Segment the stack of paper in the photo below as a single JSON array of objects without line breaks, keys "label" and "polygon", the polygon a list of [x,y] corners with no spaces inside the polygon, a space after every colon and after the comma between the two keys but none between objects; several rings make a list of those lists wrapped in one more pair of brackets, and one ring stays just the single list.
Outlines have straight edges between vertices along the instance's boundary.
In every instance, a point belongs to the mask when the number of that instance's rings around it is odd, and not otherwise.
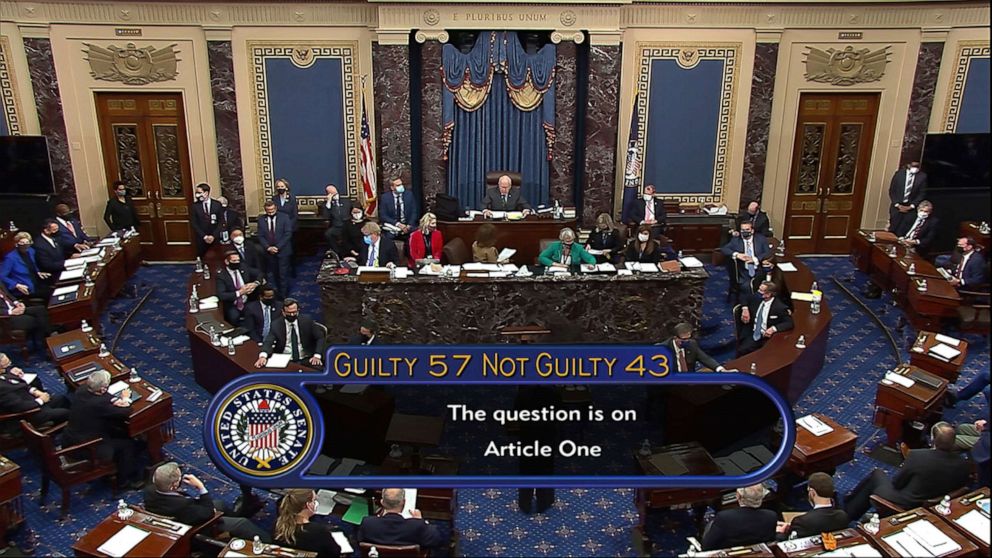
[{"label": "stack of paper", "polygon": [[680,258],[680,261],[683,266],[688,269],[703,268],[704,264],[698,258],[690,256]]},{"label": "stack of paper", "polygon": [[869,544],[866,543],[817,554],[819,558],[827,557],[832,558],[882,558],[882,554]]},{"label": "stack of paper", "polygon": [[109,556],[116,558],[120,558],[124,556],[140,543],[143,540],[151,534],[149,532],[130,525],[125,525],[124,527],[101,545],[97,550]]},{"label": "stack of paper", "polygon": [[394,279],[405,279],[409,277],[410,273],[409,268],[405,267],[396,267],[394,270]]},{"label": "stack of paper", "polygon": [[[335,505],[334,498],[338,493],[334,491],[322,489],[317,491],[317,507],[315,511],[315,515],[328,515],[332,512]],[[321,457],[327,457],[322,455]]]},{"label": "stack of paper", "polygon": [[566,267],[560,266],[550,266],[545,268],[545,274],[568,274],[570,270]]},{"label": "stack of paper", "polygon": [[796,420],[797,424],[812,433],[813,435],[818,437],[824,435],[833,431],[833,428],[823,422],[813,415],[808,415]]},{"label": "stack of paper", "polygon": [[359,266],[357,269],[357,274],[360,275],[364,272],[389,273],[389,269],[385,267],[369,266]]},{"label": "stack of paper", "polygon": [[884,379],[888,380],[901,386],[905,388],[911,388],[915,383],[915,381],[902,375],[891,372],[886,372]]},{"label": "stack of paper", "polygon": [[98,242],[96,246],[99,247],[103,247],[116,246],[120,243],[120,239],[117,237],[106,237]]},{"label": "stack of paper", "polygon": [[291,354],[278,353],[269,356],[266,363],[265,368],[286,368],[289,364],[291,358]]},{"label": "stack of paper", "polygon": [[343,532],[337,531],[333,531],[331,534],[333,539],[338,545],[341,551],[341,555],[345,556],[349,556],[353,554],[354,550],[346,536]]},{"label": "stack of paper", "polygon": [[60,274],[59,281],[66,281],[77,280],[82,278],[85,271],[85,266],[81,266],[71,269],[67,269]]},{"label": "stack of paper", "polygon": [[512,221],[519,220],[523,220],[524,216],[522,211],[508,211],[507,214],[507,219]]},{"label": "stack of paper", "polygon": [[79,288],[79,284],[56,288],[52,293],[52,297],[58,297],[63,295],[77,292]]},{"label": "stack of paper", "polygon": [[780,270],[784,272],[794,272],[798,270],[795,265],[790,262],[779,262],[776,264]]},{"label": "stack of paper", "polygon": [[87,263],[87,260],[83,258],[74,258],[70,259],[66,259],[64,263],[66,269],[70,269],[78,267],[83,266]]},{"label": "stack of paper", "polygon": [[412,518],[412,511],[416,509],[417,489],[413,488],[404,488],[405,498],[404,506],[401,514],[404,518],[408,519]]},{"label": "stack of paper", "polygon": [[946,361],[952,360],[961,354],[961,351],[945,344],[940,343],[928,349],[932,355],[937,357]]},{"label": "stack of paper", "polygon": [[506,218],[508,212],[504,211],[492,211],[490,215],[492,219],[502,219]]},{"label": "stack of paper", "polygon": [[104,251],[100,248],[91,248],[81,252],[81,257],[102,256]]},{"label": "stack of paper", "polygon": [[507,273],[516,273],[519,269],[518,265],[512,264],[499,264],[500,271]]},{"label": "stack of paper", "polygon": [[972,510],[954,520],[960,527],[982,540],[986,546],[990,544],[990,521],[989,517],[978,510]]},{"label": "stack of paper", "polygon": [[644,273],[658,272],[659,268],[657,264],[650,263],[630,262],[625,262],[625,266],[628,270],[641,272]]},{"label": "stack of paper", "polygon": [[909,524],[901,531],[883,538],[883,540],[895,549],[902,556],[908,557],[913,556],[943,556],[957,551],[962,548],[928,520],[918,520]]},{"label": "stack of paper", "polygon": [[943,334],[937,333],[935,336],[935,340],[941,343],[954,347],[960,347],[960,340]]},{"label": "stack of paper", "polygon": [[462,268],[467,272],[483,272],[500,271],[500,265],[491,263],[481,263],[474,262],[462,264]]},{"label": "stack of paper", "polygon": [[497,256],[497,260],[501,262],[508,261],[516,254],[517,250],[509,248],[503,248]]}]

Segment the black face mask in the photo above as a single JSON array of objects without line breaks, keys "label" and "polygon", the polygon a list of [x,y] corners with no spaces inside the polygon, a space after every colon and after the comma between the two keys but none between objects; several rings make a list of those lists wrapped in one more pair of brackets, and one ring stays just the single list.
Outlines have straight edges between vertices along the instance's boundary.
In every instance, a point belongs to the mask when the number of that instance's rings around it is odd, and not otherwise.
[{"label": "black face mask", "polygon": [[957,247],[955,247],[955,252],[958,254],[963,254],[964,252],[964,248],[959,246]]},{"label": "black face mask", "polygon": [[743,231],[739,234],[741,234],[741,237],[747,239],[747,238],[751,238],[753,233],[750,231]]},{"label": "black face mask", "polygon": [[286,192],[286,190],[284,189],[278,189],[277,191],[280,195],[284,195]]},{"label": "black face mask", "polygon": [[26,253],[32,245],[19,245],[18,247],[17,245],[17,250],[22,253]]},{"label": "black face mask", "polygon": [[298,315],[293,314],[295,315],[286,315],[284,316],[286,320],[290,323],[293,323],[297,321],[298,317]]},{"label": "black face mask", "polygon": [[270,298],[268,299],[260,299],[260,301],[264,304],[268,306],[272,306],[274,303],[274,299]]},{"label": "black face mask", "polygon": [[241,262],[232,262],[227,264],[228,269],[232,270],[233,271],[240,270],[241,266]]},{"label": "black face mask", "polygon": [[372,336],[370,335],[360,334],[360,336],[363,342],[368,342],[371,338]]}]

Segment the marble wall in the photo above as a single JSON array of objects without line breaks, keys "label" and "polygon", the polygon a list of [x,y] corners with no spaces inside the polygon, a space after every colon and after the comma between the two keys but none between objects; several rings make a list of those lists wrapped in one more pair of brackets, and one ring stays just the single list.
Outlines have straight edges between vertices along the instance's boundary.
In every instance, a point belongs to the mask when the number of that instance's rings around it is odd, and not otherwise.
[{"label": "marble wall", "polygon": [[750,201],[761,200],[766,162],[776,68],[779,48],[778,43],[757,43],[755,51],[755,58],[747,125],[747,137],[745,146],[743,174],[740,201],[740,208],[744,209]]},{"label": "marble wall", "polygon": [[25,38],[24,44],[40,125],[40,133],[48,138],[48,143],[57,201],[67,204],[74,209],[78,209],[77,197],[70,156],[69,145],[64,119],[58,79],[56,74],[50,39],[40,38]]},{"label": "marble wall", "polygon": [[447,192],[447,162],[443,157],[443,132],[441,96],[443,86],[441,73],[442,55],[442,44],[436,41],[429,40],[421,46],[422,122],[422,183],[424,206],[425,210],[433,207],[433,203],[435,195]]},{"label": "marble wall", "polygon": [[576,105],[576,85],[577,75],[576,64],[577,48],[575,42],[564,41],[557,45],[555,112],[555,127],[556,137],[550,167],[550,180],[551,198],[561,200],[564,205],[571,205],[574,200],[575,161]]},{"label": "marble wall", "polygon": [[900,165],[919,160],[922,154],[923,144],[928,128],[940,66],[945,43],[939,42],[921,44],[914,80],[900,161]]},{"label": "marble wall", "polygon": [[619,86],[621,67],[621,47],[610,45],[591,45],[589,57],[589,88],[585,127],[585,148],[582,219],[585,224],[593,223],[598,212],[612,212],[616,170],[619,99]]},{"label": "marble wall", "polygon": [[243,215],[245,211],[245,197],[234,76],[232,50],[230,41],[209,41],[207,45],[217,144],[221,193],[229,200],[229,207]]},{"label": "marble wall", "polygon": [[[378,155],[380,175],[384,180],[398,172],[409,172],[411,165],[410,84],[410,54],[408,45],[382,45],[373,43],[373,57],[376,127],[376,137],[378,141]],[[438,108],[441,102],[438,96]]]}]

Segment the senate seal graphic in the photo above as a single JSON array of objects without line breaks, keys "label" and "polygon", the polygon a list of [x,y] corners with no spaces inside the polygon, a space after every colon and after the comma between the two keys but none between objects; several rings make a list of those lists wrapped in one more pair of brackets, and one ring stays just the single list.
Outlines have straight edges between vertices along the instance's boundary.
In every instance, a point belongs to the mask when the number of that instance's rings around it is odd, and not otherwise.
[{"label": "senate seal graphic", "polygon": [[307,454],[311,446],[314,430],[312,416],[299,397],[286,388],[269,384],[260,384],[239,389],[225,399],[218,409],[214,423],[214,432],[220,456],[238,470],[253,476],[268,477],[282,474],[296,466]]}]

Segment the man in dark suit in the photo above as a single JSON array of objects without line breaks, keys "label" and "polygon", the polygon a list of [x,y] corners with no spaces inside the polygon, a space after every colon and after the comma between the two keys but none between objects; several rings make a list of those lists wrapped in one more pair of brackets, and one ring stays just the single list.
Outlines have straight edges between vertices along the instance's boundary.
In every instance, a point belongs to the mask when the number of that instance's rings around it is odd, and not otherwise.
[{"label": "man in dark suit", "polygon": [[932,242],[936,235],[939,221],[933,214],[933,203],[923,199],[918,205],[916,215],[912,218],[902,218],[901,227],[893,232],[898,235],[902,244],[908,247],[912,247],[922,257],[926,258],[930,251]]},{"label": "man in dark suit", "polygon": [[391,180],[389,184],[389,192],[384,192],[379,201],[379,218],[387,237],[405,241],[411,232],[417,226],[419,218],[419,212],[413,193],[404,186],[402,179],[397,177]]},{"label": "man in dark suit", "polygon": [[775,512],[761,508],[766,489],[760,484],[750,486],[737,489],[737,500],[739,507],[726,509],[717,513],[712,521],[706,526],[701,543],[702,550],[706,551],[773,541],[776,534],[777,516]]},{"label": "man in dark suit", "polygon": [[73,253],[80,252],[90,248],[95,239],[90,238],[85,232],[79,220],[73,218],[71,209],[65,204],[57,204],[55,208],[56,220],[59,226],[59,235],[64,250],[67,257]]},{"label": "man in dark suit", "polygon": [[[59,224],[53,219],[46,219],[43,224],[42,233],[34,245],[35,253],[35,259],[39,272],[51,274],[44,282],[51,286],[55,284],[59,278],[61,272],[65,270],[65,262],[67,258],[59,236]],[[69,258],[79,258],[79,253],[72,253]]]},{"label": "man in dark suit", "polygon": [[720,372],[726,369],[701,349],[698,343],[693,337],[693,331],[691,325],[683,322],[676,325],[673,330],[673,336],[663,341],[661,345],[671,350],[674,358],[673,367],[676,372],[695,372],[697,362],[701,362],[706,368]]},{"label": "man in dark suit", "polygon": [[647,224],[652,226],[655,238],[664,233],[667,226],[667,216],[663,201],[655,198],[656,186],[648,184],[644,189],[642,199],[636,201],[631,204],[629,221],[628,225],[635,227],[641,224]]},{"label": "man in dark suit", "polygon": [[751,221],[744,221],[739,224],[740,231],[738,235],[730,239],[728,243],[721,248],[721,252],[728,260],[728,265],[732,265],[736,272],[735,276],[739,286],[739,301],[743,303],[747,301],[753,293],[755,283],[763,276],[766,269],[772,266],[768,260],[771,254],[767,239],[763,236],[755,233]]},{"label": "man in dark suit", "polygon": [[738,236],[739,225],[744,222],[750,222],[752,225],[752,229],[755,234],[763,236],[766,238],[770,237],[770,222],[766,213],[760,209],[760,205],[758,201],[753,201],[748,204],[747,210],[737,216],[736,221],[738,230],[731,231],[733,236]]},{"label": "man in dark suit", "polygon": [[275,288],[269,284],[264,284],[256,291],[260,292],[258,300],[248,302],[245,308],[244,317],[244,326],[248,331],[248,335],[256,342],[261,344],[268,335],[272,325],[279,315],[276,306],[279,300]]},{"label": "man in dark suit", "polygon": [[260,273],[256,270],[242,265],[240,255],[235,251],[230,251],[225,256],[225,269],[219,271],[216,277],[216,290],[218,298],[223,305],[225,319],[231,324],[236,326],[240,325],[249,298],[261,283]]},{"label": "man in dark suit", "polygon": [[113,460],[117,466],[118,480],[131,489],[137,489],[144,485],[142,475],[137,463],[137,449],[135,440],[128,436],[125,424],[131,413],[130,388],[124,388],[115,398],[108,393],[111,378],[110,373],[100,369],[89,376],[84,387],[77,389],[74,395],[65,432],[65,445],[75,445],[99,438],[103,440],[96,446],[97,459],[104,461]]},{"label": "man in dark suit", "polygon": [[230,243],[230,239],[231,233],[235,230],[244,230],[244,221],[239,213],[229,208],[229,203],[226,197],[220,196],[217,200],[221,207],[219,219],[220,243],[225,244]]},{"label": "man in dark suit", "polygon": [[264,252],[266,272],[269,282],[274,284],[279,291],[285,295],[289,292],[290,263],[292,252],[292,224],[286,216],[278,212],[275,202],[271,200],[264,203],[264,214],[258,217],[258,237]]},{"label": "man in dark suit", "polygon": [[326,219],[328,227],[325,236],[329,248],[335,252],[341,259],[349,254],[343,252],[345,226],[349,221],[354,205],[350,199],[341,197],[335,185],[329,183],[325,189],[326,195],[325,202],[319,206],[319,212],[322,218]]},{"label": "man in dark suit", "polygon": [[0,352],[0,414],[16,413],[35,409],[39,411],[30,415],[26,418],[31,424],[38,426],[48,423],[58,423],[64,421],[69,415],[69,402],[64,396],[60,395],[53,396],[45,391],[37,376],[32,384],[24,380],[24,372],[19,368],[13,366],[6,354]]},{"label": "man in dark suit", "polygon": [[275,204],[279,213],[288,218],[291,225],[291,230],[294,234],[298,228],[298,202],[296,197],[290,190],[290,186],[288,180],[284,178],[278,178],[274,184],[276,192],[271,199]]},{"label": "man in dark suit", "polygon": [[241,229],[235,229],[231,231],[231,249],[239,254],[243,266],[264,272],[263,265],[263,257],[259,249],[258,242],[252,242],[247,240]]},{"label": "man in dark suit", "polygon": [[920,163],[915,161],[910,163],[904,168],[897,171],[893,176],[890,183],[889,192],[890,203],[889,210],[889,223],[888,230],[894,233],[904,226],[902,222],[907,219],[911,220],[911,213],[926,196],[927,180],[927,174],[920,171]]},{"label": "man in dark suit", "polygon": [[[541,409],[553,408],[562,404],[558,390],[554,386],[540,385],[518,386],[518,391],[514,404],[514,409],[520,411],[540,412]],[[557,447],[560,442],[560,433],[556,421],[521,421],[519,425],[520,442],[526,446],[535,445]],[[519,487],[518,492],[518,508],[524,513],[543,513],[553,506],[555,499],[554,488],[537,488]],[[555,472],[555,463],[554,452],[550,455],[520,456],[518,468],[519,474],[523,476],[553,476]]]},{"label": "man in dark suit", "polygon": [[792,523],[780,523],[777,528],[781,540],[792,538],[803,538],[820,534],[826,532],[832,532],[846,528],[849,523],[849,518],[844,511],[835,507],[833,498],[835,493],[834,484],[831,476],[822,472],[817,472],[810,475],[807,484],[807,494],[809,503],[812,509],[808,512],[793,518]]},{"label": "man in dark suit", "polygon": [[481,203],[481,206],[485,216],[489,217],[493,211],[520,211],[528,214],[532,211],[532,207],[522,194],[521,189],[512,187],[512,180],[508,175],[504,175],[499,178],[497,187],[488,189]]},{"label": "man in dark suit", "polygon": [[45,340],[50,330],[49,319],[46,307],[41,305],[26,306],[23,302],[19,301],[0,282],[0,319],[6,320],[10,330],[23,331],[34,346],[34,350],[43,352],[47,349]]},{"label": "man in dark suit", "polygon": [[140,225],[140,219],[131,199],[127,194],[127,189],[125,184],[121,179],[113,182],[114,196],[108,200],[104,214],[104,220],[108,226],[112,231],[129,230],[133,228],[137,230]]},{"label": "man in dark suit", "polygon": [[420,511],[415,509],[411,511],[411,518],[407,519],[403,517],[402,512],[405,506],[405,491],[399,488],[387,488],[382,490],[381,503],[383,512],[378,516],[368,516],[363,519],[358,529],[357,538],[359,542],[386,545],[417,545],[424,549],[441,546],[444,541],[437,527],[422,518]]},{"label": "man in dark suit", "polygon": [[210,198],[210,186],[205,183],[200,183],[195,188],[195,199],[190,211],[190,220],[197,249],[197,255],[202,257],[206,252],[220,237],[220,220],[221,206],[219,202]]},{"label": "man in dark suit", "polygon": [[849,518],[858,520],[870,509],[870,495],[877,495],[907,509],[920,506],[928,499],[940,497],[965,486],[970,482],[970,465],[955,449],[955,429],[947,423],[937,423],[931,429],[932,449],[911,449],[897,474],[890,480],[883,470],[876,469],[860,483],[846,499],[845,510]]},{"label": "man in dark suit", "polygon": [[794,323],[787,306],[776,297],[777,288],[774,283],[765,281],[761,283],[756,294],[742,310],[741,319],[739,355],[745,355],[758,349],[775,334],[793,329]]},{"label": "man in dark suit", "polygon": [[394,267],[399,264],[399,254],[392,239],[381,235],[381,230],[375,222],[367,222],[361,229],[364,238],[364,242],[357,259],[351,258],[361,266]]},{"label": "man in dark suit", "polygon": [[367,318],[361,321],[358,335],[352,336],[349,340],[349,344],[354,345],[377,345],[382,343],[377,337],[378,329],[378,325],[374,320]]},{"label": "man in dark suit", "polygon": [[[202,481],[192,474],[184,475],[176,462],[169,462],[158,466],[152,474],[152,485],[144,490],[144,506],[147,511],[172,518],[181,523],[193,526],[199,526],[212,518],[216,510],[226,514],[219,519],[219,528],[235,537],[250,540],[257,536],[264,542],[272,542],[268,533],[243,517],[231,517],[227,506],[221,501],[212,499]],[[180,491],[184,485],[196,492],[194,497]]]},{"label": "man in dark suit", "polygon": [[988,282],[986,261],[982,254],[976,248],[976,240],[972,237],[963,237],[958,239],[955,252],[949,259],[937,263],[951,274],[950,283],[959,289],[963,287],[978,287],[984,285]]},{"label": "man in dark suit", "polygon": [[258,359],[255,363],[256,367],[264,367],[268,360],[268,356],[275,353],[289,354],[293,362],[308,362],[311,366],[322,367],[327,333],[326,327],[307,315],[301,315],[298,301],[292,298],[286,298],[282,305],[282,315],[273,322],[268,335],[264,338],[261,352]]}]

